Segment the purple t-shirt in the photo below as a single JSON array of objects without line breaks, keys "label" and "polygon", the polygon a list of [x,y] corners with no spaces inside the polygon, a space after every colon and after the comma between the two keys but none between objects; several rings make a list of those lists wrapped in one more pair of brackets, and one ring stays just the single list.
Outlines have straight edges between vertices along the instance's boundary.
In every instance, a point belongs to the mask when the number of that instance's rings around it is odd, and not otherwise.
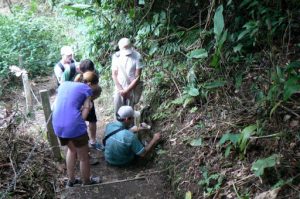
[{"label": "purple t-shirt", "polygon": [[87,127],[85,122],[81,114],[80,110],[84,103],[87,97],[92,95],[92,89],[87,85],[82,83],[66,81],[59,86],[58,91],[56,102],[54,109],[52,118],[52,122],[55,133],[58,137],[65,138],[74,138],[83,135],[87,133]]}]

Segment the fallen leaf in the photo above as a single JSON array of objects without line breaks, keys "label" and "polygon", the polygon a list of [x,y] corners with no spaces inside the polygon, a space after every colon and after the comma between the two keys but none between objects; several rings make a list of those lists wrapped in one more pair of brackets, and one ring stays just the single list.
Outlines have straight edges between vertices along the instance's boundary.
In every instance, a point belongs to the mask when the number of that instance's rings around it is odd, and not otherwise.
[{"label": "fallen leaf", "polygon": [[261,193],[254,198],[256,199],[274,199],[276,198],[278,193],[280,189],[281,188],[276,188],[278,189],[271,190]]}]

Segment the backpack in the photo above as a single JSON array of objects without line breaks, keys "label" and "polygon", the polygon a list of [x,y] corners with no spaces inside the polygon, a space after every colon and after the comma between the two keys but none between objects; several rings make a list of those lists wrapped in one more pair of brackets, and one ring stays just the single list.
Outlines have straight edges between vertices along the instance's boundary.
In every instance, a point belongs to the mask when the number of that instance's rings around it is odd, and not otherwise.
[{"label": "backpack", "polygon": [[[70,65],[70,79],[67,81],[73,81],[74,78],[76,74],[76,67],[74,62],[73,59]],[[60,62],[57,63],[57,64],[60,68],[62,71],[63,73],[65,70],[65,69],[62,63]],[[60,85],[58,81],[57,79],[57,82],[58,86]]]}]

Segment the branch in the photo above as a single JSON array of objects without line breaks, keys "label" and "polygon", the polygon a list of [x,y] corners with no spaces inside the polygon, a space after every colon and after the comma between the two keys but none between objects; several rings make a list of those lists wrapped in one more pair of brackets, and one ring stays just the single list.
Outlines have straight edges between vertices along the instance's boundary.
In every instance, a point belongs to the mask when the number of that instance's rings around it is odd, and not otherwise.
[{"label": "branch", "polygon": [[298,118],[300,118],[300,115],[295,112],[292,110],[282,105],[280,105],[280,107],[289,112],[292,114],[293,114]]}]

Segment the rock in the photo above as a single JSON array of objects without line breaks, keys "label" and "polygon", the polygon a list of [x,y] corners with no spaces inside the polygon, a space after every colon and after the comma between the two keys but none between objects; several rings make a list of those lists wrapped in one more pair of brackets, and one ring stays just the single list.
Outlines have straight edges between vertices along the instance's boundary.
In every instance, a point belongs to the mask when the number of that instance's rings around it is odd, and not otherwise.
[{"label": "rock", "polygon": [[288,114],[284,116],[283,120],[284,122],[288,121],[291,117],[291,115],[288,115]]}]

